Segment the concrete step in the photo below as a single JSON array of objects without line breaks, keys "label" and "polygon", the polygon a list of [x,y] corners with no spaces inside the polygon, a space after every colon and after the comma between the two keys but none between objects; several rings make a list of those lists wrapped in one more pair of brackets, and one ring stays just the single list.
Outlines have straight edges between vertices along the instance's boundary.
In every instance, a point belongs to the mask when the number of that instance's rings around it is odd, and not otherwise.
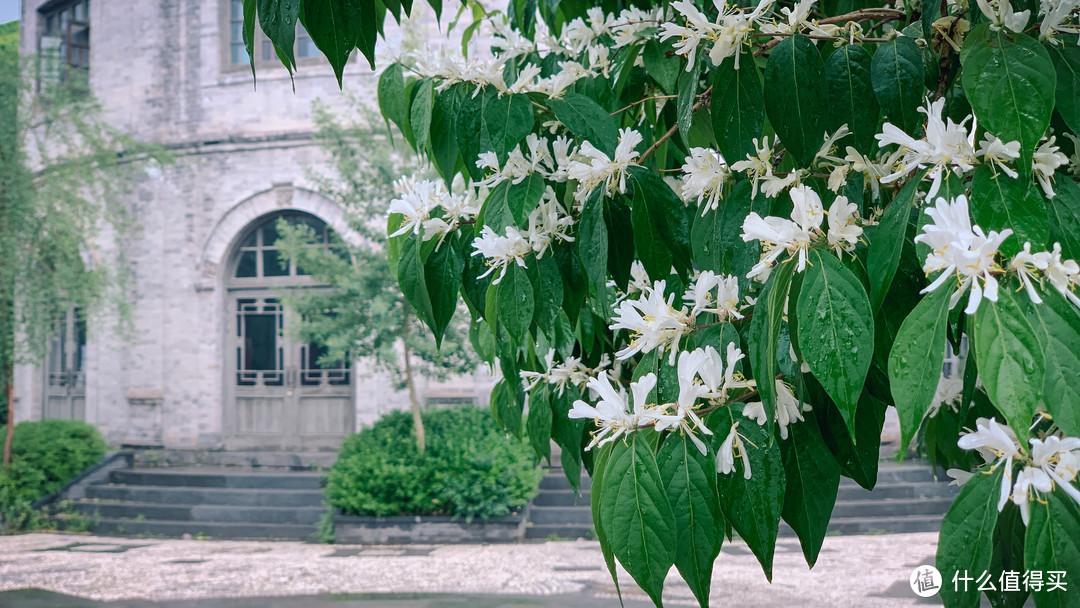
[{"label": "concrete step", "polygon": [[326,510],[322,507],[242,507],[211,505],[166,505],[150,503],[132,503],[83,501],[75,504],[76,510],[85,515],[109,519],[128,519],[146,521],[227,522],[235,523],[280,524],[315,524]]},{"label": "concrete step", "polygon": [[582,525],[566,524],[562,525],[554,524],[546,524],[544,525],[531,525],[525,529],[525,538],[533,540],[544,540],[549,538],[572,539],[582,538],[589,539],[595,539],[595,534],[591,525]]},{"label": "concrete step", "polygon": [[875,499],[838,501],[834,507],[832,519],[855,518],[873,520],[880,518],[933,515],[942,518],[953,502],[953,498],[929,498],[925,499]]},{"label": "concrete step", "polygon": [[317,507],[323,504],[323,493],[319,490],[274,490],[259,488],[203,488],[137,485],[113,485],[92,485],[87,488],[87,498],[106,501],[156,503],[173,505],[182,504],[220,505],[256,507]]},{"label": "concrete step", "polygon": [[247,469],[229,469],[213,467],[193,467],[189,468],[145,469],[131,469],[114,471],[110,474],[109,483],[145,486],[157,486],[211,488],[261,488],[277,490],[295,489],[318,490],[321,486],[322,474],[315,472],[266,472]]},{"label": "concrete step", "polygon": [[537,525],[546,525],[557,524],[590,526],[592,522],[591,509],[587,506],[570,507],[550,506],[538,506],[534,505],[530,508],[529,521]]},{"label": "concrete step", "polygon": [[288,524],[205,522],[158,520],[139,521],[132,519],[100,519],[94,530],[95,534],[115,535],[180,537],[186,534],[196,537],[203,536],[220,539],[259,539],[310,540],[315,531],[315,525]]},{"label": "concrete step", "polygon": [[[569,490],[573,489],[560,468],[545,474],[540,483],[539,490]],[[591,479],[583,470],[581,478],[581,490],[584,492],[591,488]]]},{"label": "concrete step", "polygon": [[534,499],[532,504],[535,506],[579,506],[590,507],[590,492],[585,492],[579,495],[569,489],[564,490],[540,490]]},{"label": "concrete step", "polygon": [[909,499],[920,498],[955,497],[959,492],[959,488],[942,482],[927,482],[923,483],[879,483],[872,492],[856,485],[840,484],[837,500],[888,499]]},{"label": "concrete step", "polygon": [[298,470],[314,470],[330,467],[336,460],[338,451],[312,452],[241,451],[178,450],[161,449],[137,449],[135,453],[135,462],[138,467],[219,466],[232,467],[253,467],[265,469]]},{"label": "concrete step", "polygon": [[[935,478],[933,471],[928,464],[921,462],[898,465],[894,463],[883,463],[879,464],[877,480],[878,485],[883,484],[900,483],[948,481],[948,477]],[[853,480],[846,478],[841,478],[841,486],[859,486]]]}]

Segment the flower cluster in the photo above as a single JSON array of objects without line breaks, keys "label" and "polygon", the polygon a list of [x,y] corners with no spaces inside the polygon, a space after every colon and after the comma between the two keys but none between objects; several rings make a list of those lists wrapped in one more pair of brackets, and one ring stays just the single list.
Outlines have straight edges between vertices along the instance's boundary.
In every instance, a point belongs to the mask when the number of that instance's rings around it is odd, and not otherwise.
[{"label": "flower cluster", "polygon": [[583,400],[576,400],[568,415],[572,419],[592,419],[598,428],[586,450],[604,444],[639,428],[652,427],[658,432],[677,431],[688,436],[702,454],[707,454],[707,447],[697,434],[713,435],[699,416],[702,398],[714,406],[727,402],[729,390],[753,388],[754,382],[745,380],[735,369],[744,356],[740,349],[729,342],[724,359],[712,346],[689,351],[682,351],[678,357],[677,371],[679,394],[674,402],[658,403],[650,399],[657,384],[656,374],[650,373],[630,384],[632,404],[624,391],[613,388],[607,371],[589,380],[587,385],[599,398],[594,406]]},{"label": "flower cluster", "polygon": [[629,128],[620,129],[618,145],[612,158],[585,140],[577,152],[570,157],[566,175],[568,179],[576,181],[578,185],[573,198],[582,204],[597,186],[603,185],[607,194],[611,195],[616,191],[626,193],[626,176],[628,168],[637,161],[639,155],[635,148],[642,142],[643,138],[639,132]]},{"label": "flower cluster", "polygon": [[[1023,522],[1027,525],[1030,518],[1030,502],[1038,499],[1039,493],[1050,493],[1058,486],[1080,505],[1080,490],[1072,483],[1080,470],[1080,439],[1055,435],[1029,439],[1030,454],[1025,451],[1012,430],[993,419],[979,418],[976,423],[977,429],[961,436],[958,442],[959,448],[978,450],[985,462],[991,464],[991,470],[1005,466],[998,507],[999,512],[1010,499],[1019,507]],[[1022,462],[1024,466],[1013,482],[1013,462]]]},{"label": "flower cluster", "polygon": [[[791,189],[790,194],[793,204],[791,219],[770,216],[763,218],[753,211],[744,219],[742,239],[747,242],[757,240],[763,243],[762,258],[746,276],[764,281],[782,253],[787,252],[793,258],[798,257],[798,272],[805,270],[808,250],[814,240],[823,234],[821,226],[825,214],[820,196],[808,186],[800,184]],[[862,227],[858,224],[857,207],[844,196],[837,196],[829,209],[828,231],[826,237],[829,244],[838,253],[852,250],[862,235]]]},{"label": "flower cluster", "polygon": [[723,195],[723,188],[725,183],[730,176],[731,172],[722,156],[714,150],[705,148],[696,147],[690,149],[690,153],[681,169],[686,174],[681,188],[681,195],[684,201],[696,200],[701,207],[703,216],[710,210],[716,210]]},{"label": "flower cluster", "polygon": [[661,24],[659,38],[662,42],[673,37],[679,40],[674,43],[675,53],[687,57],[687,71],[693,67],[698,49],[704,43],[712,43],[712,48],[707,53],[713,65],[720,65],[726,57],[735,57],[734,66],[738,70],[741,46],[755,26],[761,26],[774,0],[761,0],[757,6],[751,10],[738,8],[733,5],[725,4],[721,9],[716,21],[711,20],[688,0],[680,0],[671,5],[683,17],[685,25],[669,22]]},{"label": "flower cluster", "polygon": [[397,237],[411,232],[418,235],[423,231],[422,237],[425,241],[437,237],[441,240],[463,222],[472,221],[478,212],[480,206],[472,189],[468,189],[459,194],[449,192],[441,181],[422,180],[414,181],[408,178],[402,178],[395,183],[395,189],[400,197],[391,201],[388,211],[391,214],[400,214],[404,217],[399,228],[388,236]]},{"label": "flower cluster", "polygon": [[499,235],[489,226],[484,226],[479,235],[473,242],[474,251],[471,255],[482,255],[489,268],[480,278],[486,277],[498,269],[499,273],[492,283],[499,284],[505,275],[507,266],[513,262],[525,268],[525,258],[533,252],[540,259],[555,241],[574,241],[567,231],[575,223],[559,202],[553,189],[548,185],[537,207],[530,212],[527,230],[521,230],[514,226],[505,226],[505,235]]},{"label": "flower cluster", "polygon": [[899,149],[891,156],[887,165],[893,168],[893,172],[880,178],[881,183],[890,183],[898,180],[916,168],[930,168],[926,176],[933,181],[926,198],[933,198],[938,191],[947,171],[955,171],[958,175],[972,170],[977,160],[974,148],[974,128],[969,135],[966,125],[971,116],[957,124],[950,119],[943,120],[942,116],[945,100],[941,99],[932,102],[927,99],[926,106],[918,109],[928,117],[923,139],[915,139],[893,124],[886,122],[881,132],[875,136],[882,148],[895,144]]},{"label": "flower cluster", "polygon": [[520,371],[519,374],[525,391],[530,391],[543,381],[555,387],[557,394],[561,396],[564,392],[567,385],[583,388],[591,378],[596,376],[611,365],[611,361],[607,354],[603,355],[595,368],[590,368],[584,365],[580,358],[571,356],[565,358],[562,363],[555,363],[556,350],[551,348],[545,356],[544,363],[545,371]]}]

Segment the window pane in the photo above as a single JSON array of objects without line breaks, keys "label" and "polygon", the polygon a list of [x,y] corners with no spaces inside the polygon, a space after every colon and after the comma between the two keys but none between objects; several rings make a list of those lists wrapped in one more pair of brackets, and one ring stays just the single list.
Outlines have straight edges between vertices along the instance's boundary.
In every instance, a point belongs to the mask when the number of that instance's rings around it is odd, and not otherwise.
[{"label": "window pane", "polygon": [[305,36],[298,39],[298,46],[297,55],[300,57],[316,57],[320,54],[310,37]]},{"label": "window pane", "polygon": [[275,370],[280,369],[277,360],[277,329],[276,325],[277,315],[271,314],[248,314],[243,316],[244,330],[244,341],[243,345],[244,355],[241,365],[243,370]]},{"label": "window pane", "polygon": [[241,255],[237,268],[235,276],[240,278],[251,277],[255,277],[257,272],[257,253],[254,251],[244,251]]},{"label": "window pane", "polygon": [[288,263],[283,264],[279,260],[278,252],[275,248],[262,251],[263,259],[263,276],[267,277],[284,276],[288,276]]},{"label": "window pane", "polygon": [[231,41],[236,42],[243,42],[243,21],[233,21],[230,23],[231,27]]},{"label": "window pane", "polygon": [[87,7],[85,2],[81,2],[76,4],[74,8],[74,17],[76,21],[84,22],[87,18]]},{"label": "window pane", "polygon": [[249,63],[249,57],[242,43],[231,45],[231,62],[235,64],[238,63]]},{"label": "window pane", "polygon": [[231,0],[231,18],[234,20],[243,20],[243,0]]},{"label": "window pane", "polygon": [[272,60],[275,56],[272,43],[269,41],[262,41],[262,59],[267,61]]}]

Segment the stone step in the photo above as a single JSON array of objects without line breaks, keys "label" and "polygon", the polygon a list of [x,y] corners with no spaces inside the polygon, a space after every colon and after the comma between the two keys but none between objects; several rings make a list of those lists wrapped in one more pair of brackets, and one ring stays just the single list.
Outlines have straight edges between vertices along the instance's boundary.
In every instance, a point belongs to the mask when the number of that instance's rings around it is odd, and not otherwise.
[{"label": "stone step", "polygon": [[[937,483],[941,481],[948,481],[947,477],[935,478],[934,473],[927,463],[919,463],[897,465],[893,463],[880,463],[877,478],[877,484],[907,483],[918,482],[930,482]],[[854,481],[848,478],[841,478],[841,486],[859,486]]]},{"label": "stone step", "polygon": [[856,485],[841,484],[838,490],[837,501],[850,500],[875,499],[908,499],[921,498],[954,497],[959,493],[959,488],[942,482],[927,482],[925,483],[879,483],[872,492]]},{"label": "stone step", "polygon": [[852,518],[841,517],[831,519],[828,529],[829,534],[841,534],[845,535],[923,532],[939,532],[944,515],[917,515],[886,517],[866,518],[860,517]]},{"label": "stone step", "polygon": [[529,510],[529,521],[537,525],[562,524],[570,525],[571,524],[588,526],[592,524],[592,516],[591,509],[587,506],[571,506],[567,507],[553,506],[538,506],[534,504]]},{"label": "stone step", "polygon": [[297,470],[314,470],[330,467],[336,460],[338,451],[310,452],[245,451],[221,451],[199,450],[139,449],[134,451],[136,467],[224,466],[229,467],[254,467],[264,469]]},{"label": "stone step", "polygon": [[324,497],[320,490],[276,490],[260,488],[203,488],[138,485],[111,485],[92,485],[87,488],[86,495],[88,499],[123,502],[156,503],[175,505],[218,505],[254,507],[317,507],[323,504]]},{"label": "stone step", "polygon": [[211,488],[263,488],[277,490],[293,489],[304,490],[318,490],[321,486],[322,474],[315,472],[265,472],[248,469],[228,469],[213,467],[193,467],[189,468],[139,469],[116,470],[110,473],[109,483],[145,486],[157,486]]},{"label": "stone step", "polygon": [[912,516],[935,515],[940,519],[946,513],[953,502],[953,498],[899,499],[872,499],[865,500],[855,500],[837,501],[833,511],[832,520],[850,518],[865,519],[871,521],[881,518]]},{"label": "stone step", "polygon": [[[556,470],[546,473],[541,480],[539,488],[541,491],[546,490],[568,490],[573,489],[560,468]],[[581,490],[584,492],[591,488],[592,483],[590,478],[582,471],[581,482]]]},{"label": "stone step", "polygon": [[587,492],[578,494],[569,489],[564,490],[543,490],[539,491],[532,503],[534,507],[539,506],[579,506],[590,507],[590,494]]},{"label": "stone step", "polygon": [[180,537],[186,534],[196,537],[204,536],[219,539],[249,539],[310,540],[315,531],[315,525],[290,524],[173,521],[167,520],[99,519],[94,529],[95,534],[114,535]]},{"label": "stone step", "polygon": [[245,524],[249,523],[266,524],[315,524],[326,510],[322,507],[242,507],[211,505],[166,505],[150,503],[131,503],[82,501],[75,504],[76,510],[82,514],[105,519],[130,519],[143,521],[227,522]]},{"label": "stone step", "polygon": [[567,525],[549,524],[543,525],[531,525],[525,528],[525,538],[532,540],[543,540],[551,538],[570,539],[576,539],[580,538],[589,539],[595,539],[595,534],[591,525],[579,525],[571,524]]}]

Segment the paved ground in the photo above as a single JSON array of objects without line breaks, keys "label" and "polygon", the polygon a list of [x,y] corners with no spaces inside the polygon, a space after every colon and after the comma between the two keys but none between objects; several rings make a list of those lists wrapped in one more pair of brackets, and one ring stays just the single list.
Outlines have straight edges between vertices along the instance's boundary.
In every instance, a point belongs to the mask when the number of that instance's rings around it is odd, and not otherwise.
[{"label": "paved ground", "polygon": [[[503,608],[535,606],[598,608],[619,605],[597,543],[586,541],[501,545],[461,545],[390,547],[323,545],[286,542],[203,541],[123,539],[52,534],[0,537],[0,607],[7,608],[257,608]],[[808,570],[796,540],[781,539],[778,547],[771,586],[746,546],[738,542],[726,544],[714,571],[713,602],[753,607],[806,606],[868,608],[940,604],[940,600],[918,600],[908,586],[908,576],[916,565],[932,563],[937,534],[828,537],[814,571]],[[689,590],[672,569],[665,594],[666,605],[695,605]],[[621,577],[627,608],[644,608],[646,598],[623,571]]]}]

